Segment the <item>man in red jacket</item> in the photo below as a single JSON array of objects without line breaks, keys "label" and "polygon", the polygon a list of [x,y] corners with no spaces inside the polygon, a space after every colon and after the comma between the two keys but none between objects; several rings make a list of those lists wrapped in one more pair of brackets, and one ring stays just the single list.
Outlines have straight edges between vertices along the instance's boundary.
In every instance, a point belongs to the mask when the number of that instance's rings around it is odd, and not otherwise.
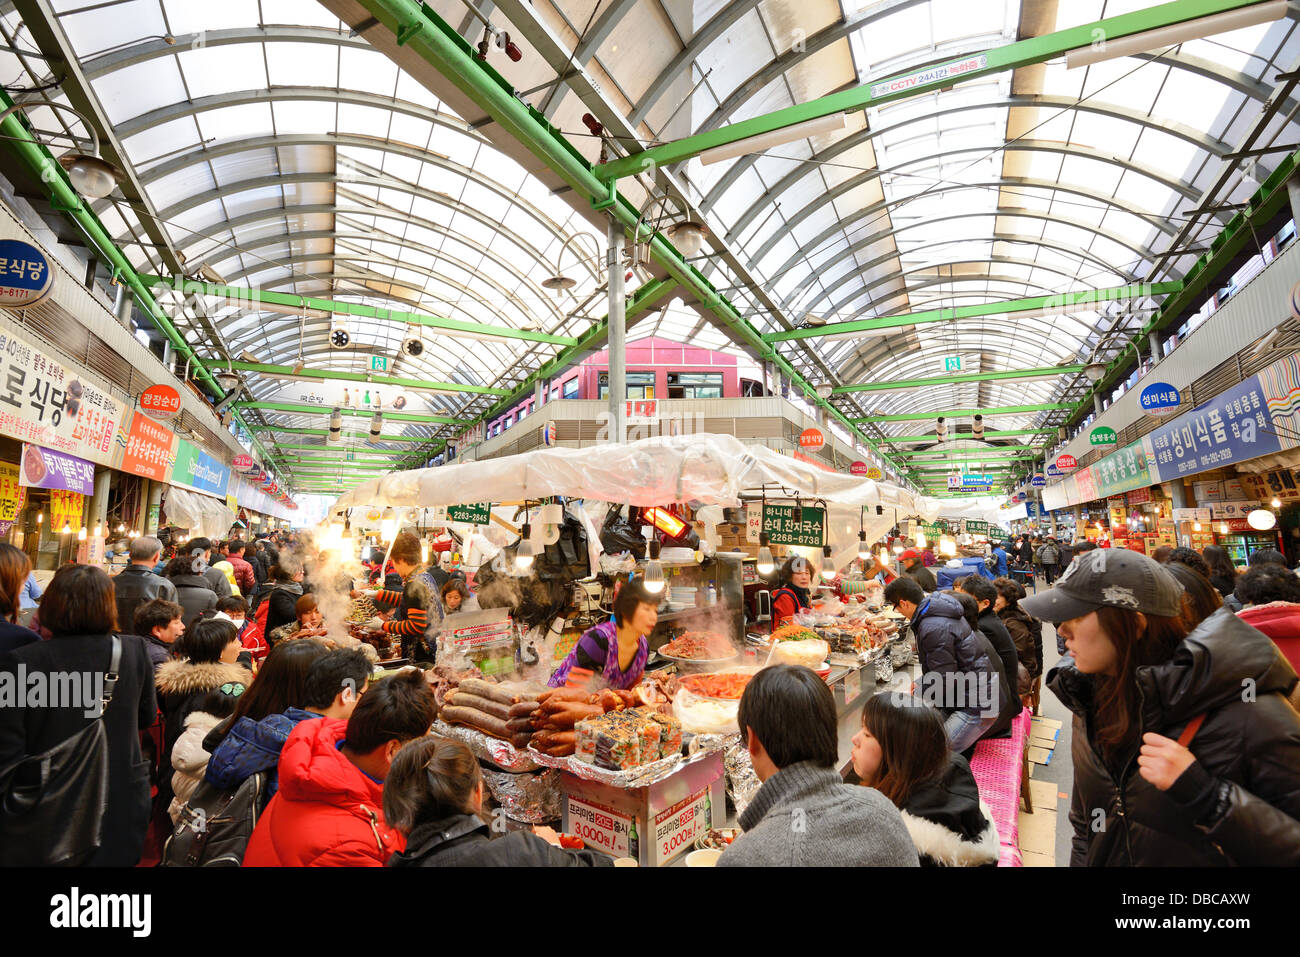
[{"label": "man in red jacket", "polygon": [[255,594],[257,582],[255,573],[250,563],[243,557],[246,549],[245,543],[236,539],[230,541],[227,548],[226,559],[232,566],[236,583],[240,590],[241,594],[250,598]]},{"label": "man in red jacket", "polygon": [[328,719],[301,722],[287,738],[278,765],[278,789],[252,833],[243,861],[244,866],[382,866],[390,856],[404,847],[402,836],[385,825],[382,814],[382,789],[391,761],[404,743],[426,735],[437,713],[435,698],[420,672],[411,670],[377,682],[364,694],[347,722]]}]

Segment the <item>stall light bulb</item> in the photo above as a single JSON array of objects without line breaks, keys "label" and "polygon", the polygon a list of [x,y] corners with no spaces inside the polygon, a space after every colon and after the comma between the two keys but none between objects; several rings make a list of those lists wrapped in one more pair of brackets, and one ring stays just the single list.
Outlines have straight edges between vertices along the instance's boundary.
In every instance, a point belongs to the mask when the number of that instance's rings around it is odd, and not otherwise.
[{"label": "stall light bulb", "polygon": [[865,561],[870,558],[871,554],[870,546],[867,541],[865,531],[859,531],[859,541],[857,550],[859,558]]},{"label": "stall light bulb", "polygon": [[124,533],[126,530],[125,524],[119,524],[116,531],[120,534]]},{"label": "stall light bulb", "polygon": [[516,551],[515,561],[517,569],[523,571],[532,568],[536,555],[536,545],[530,538],[531,528],[529,523],[524,523],[522,531],[521,541]]},{"label": "stall light bulb", "polygon": [[85,527],[86,526],[82,526],[77,533],[77,537],[79,541],[85,541],[87,537],[87,531]]},{"label": "stall light bulb", "polygon": [[1202,525],[1199,521],[1193,523],[1193,530],[1199,533],[1202,529]]},{"label": "stall light bulb", "polygon": [[394,539],[397,528],[397,521],[393,510],[390,506],[384,513],[380,526],[380,536],[383,541],[390,542]]},{"label": "stall light bulb", "polygon": [[1274,496],[1270,504],[1274,509],[1280,508],[1282,503],[1278,497]]},{"label": "stall light bulb", "polygon": [[927,546],[927,541],[923,532],[918,531],[915,539],[918,548],[923,549]]},{"label": "stall light bulb", "polygon": [[1222,522],[1219,529],[1220,533],[1225,535],[1229,533],[1229,528],[1226,522]]},{"label": "stall light bulb", "polygon": [[771,574],[775,569],[775,560],[770,548],[769,538],[766,532],[760,532],[760,546],[758,550],[756,562],[756,571],[759,575],[766,576]]},{"label": "stall light bulb", "polygon": [[823,546],[823,558],[820,573],[822,578],[828,581],[834,579],[837,573],[835,565],[831,555],[831,546]]},{"label": "stall light bulb", "polygon": [[42,524],[44,519],[43,512],[38,512],[36,520],[38,525]]},{"label": "stall light bulb", "polygon": [[880,550],[879,557],[880,563],[884,566],[889,566],[890,558],[888,549],[882,547]]},{"label": "stall light bulb", "polygon": [[65,525],[61,528],[61,534],[68,535],[72,533],[72,530],[69,523],[65,521]]},{"label": "stall light bulb", "polygon": [[643,585],[646,591],[656,595],[662,592],[665,586],[664,571],[659,559],[661,546],[657,540],[651,540],[648,544],[648,558],[643,577]]},{"label": "stall light bulb", "polygon": [[895,543],[892,549],[895,555],[900,555],[905,549],[901,544]]},{"label": "stall light bulb", "polygon": [[421,542],[421,560],[422,564],[427,564],[429,560],[429,544],[427,540]]}]

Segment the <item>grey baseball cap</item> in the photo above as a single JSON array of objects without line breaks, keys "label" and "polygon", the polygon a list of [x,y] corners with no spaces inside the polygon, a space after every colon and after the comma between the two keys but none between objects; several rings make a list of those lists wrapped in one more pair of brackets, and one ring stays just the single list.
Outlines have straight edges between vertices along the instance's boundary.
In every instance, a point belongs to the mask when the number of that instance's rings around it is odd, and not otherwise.
[{"label": "grey baseball cap", "polygon": [[1055,624],[1081,617],[1103,605],[1163,617],[1176,617],[1182,612],[1183,585],[1161,565],[1147,556],[1125,548],[1097,549],[1077,555],[1055,587],[1020,600],[1019,605],[1029,615]]}]

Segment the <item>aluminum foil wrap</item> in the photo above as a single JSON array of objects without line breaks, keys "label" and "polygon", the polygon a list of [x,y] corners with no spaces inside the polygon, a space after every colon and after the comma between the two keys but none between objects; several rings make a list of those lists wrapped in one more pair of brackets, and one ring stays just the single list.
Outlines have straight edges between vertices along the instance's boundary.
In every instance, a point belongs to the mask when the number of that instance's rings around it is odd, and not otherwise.
[{"label": "aluminum foil wrap", "polygon": [[753,769],[748,751],[743,741],[737,736],[736,742],[729,747],[724,755],[724,766],[726,771],[727,791],[734,807],[738,818],[756,794],[761,784]]},{"label": "aluminum foil wrap", "polygon": [[727,734],[705,734],[693,735],[690,739],[687,750],[689,755],[694,755],[698,753],[725,750],[731,747],[741,740],[739,731]]},{"label": "aluminum foil wrap", "polygon": [[537,824],[560,820],[562,816],[562,802],[559,773],[551,768],[534,772],[514,773],[482,768],[481,773],[495,801],[499,804],[510,819],[530,824]]},{"label": "aluminum foil wrap", "polygon": [[563,757],[553,757],[534,750],[529,746],[528,756],[539,765],[564,771],[584,780],[600,783],[619,788],[630,789],[648,786],[668,777],[677,770],[682,761],[681,754],[675,754],[657,761],[624,770],[608,770],[580,760],[573,756]]},{"label": "aluminum foil wrap", "polygon": [[534,760],[536,752],[519,750],[513,747],[509,742],[489,736],[478,730],[458,725],[447,724],[440,717],[432,725],[431,734],[460,741],[466,744],[475,756],[489,762],[506,771],[517,772],[535,771],[541,766]]}]

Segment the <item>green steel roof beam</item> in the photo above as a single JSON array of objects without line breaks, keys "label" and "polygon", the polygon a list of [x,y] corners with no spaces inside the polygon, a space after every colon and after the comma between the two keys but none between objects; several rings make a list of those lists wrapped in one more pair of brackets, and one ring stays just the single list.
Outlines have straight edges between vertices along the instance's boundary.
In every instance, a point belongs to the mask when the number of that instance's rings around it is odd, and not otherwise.
[{"label": "green steel roof beam", "polygon": [[295,376],[290,366],[240,361],[200,360],[200,364],[211,371],[230,368],[234,370],[261,373],[272,377],[281,376],[299,380],[317,378],[383,385],[447,394],[479,394],[493,396],[503,396],[509,394],[509,390],[491,387],[366,373],[358,373],[312,367]]},{"label": "green steel roof beam", "polygon": [[1075,405],[1071,403],[1044,403],[1040,404],[996,407],[983,409],[967,409],[886,415],[874,415],[854,420],[860,423],[873,423],[928,420],[941,417],[948,418],[960,418],[981,415],[985,418],[996,415],[1006,415],[1030,413],[1045,411],[1067,411],[1075,409]]},{"label": "green steel roof beam", "polygon": [[[19,155],[45,186],[53,206],[75,222],[96,249],[149,316],[151,320],[183,357],[197,359],[197,355],[177,330],[130,262],[117,246],[98,218],[71,184],[66,173],[47,148],[34,138],[22,114],[16,112],[6,117],[0,125],[0,134],[7,142],[7,148]],[[212,389],[219,401],[225,398],[225,393],[207,371],[200,368],[196,375]],[[6,92],[0,90],[0,107],[7,109],[15,103]],[[254,438],[254,444],[263,459],[271,459],[271,455]],[[242,418],[236,412],[236,419],[247,428]]]},{"label": "green steel roof beam", "polygon": [[1124,301],[1177,292],[1182,288],[1182,283],[1173,281],[1153,284],[1130,284],[1124,286],[979,304],[961,307],[926,310],[898,315],[834,323],[814,328],[788,330],[766,334],[763,338],[768,342],[827,337],[962,319],[1021,313],[1058,314],[1068,315],[1074,312],[1091,310],[1110,302]]},{"label": "green steel roof beam", "polygon": [[[326,429],[318,429],[298,427],[291,427],[272,424],[253,426],[251,432],[278,433],[327,437],[330,432]],[[423,444],[437,441],[427,437],[396,435],[382,435],[375,441],[379,443],[390,442],[415,443]],[[346,438],[371,439],[368,432],[345,431],[341,434]]]},{"label": "green steel roof beam", "polygon": [[1073,50],[1092,46],[1099,37],[1111,41],[1211,15],[1254,5],[1261,0],[1179,0],[1008,44],[977,55],[961,57],[940,66],[963,67],[959,72],[939,71],[937,67],[914,69],[879,83],[863,84],[804,103],[677,140],[597,166],[594,171],[601,180],[612,181],[654,168],[678,163],[712,149],[838,113],[854,112],[1014,69],[1051,60]]},{"label": "green steel roof beam", "polygon": [[[928,443],[937,444],[942,441],[967,440],[974,440],[970,434],[964,433],[949,436],[941,441],[935,433],[915,435],[889,436],[890,440],[896,443]],[[985,439],[1000,438],[1010,438],[1032,436],[1057,432],[1057,427],[1053,426],[1044,428],[1011,430],[989,430],[984,433]]]},{"label": "green steel roof beam", "polygon": [[1083,371],[1083,365],[1070,365],[995,372],[971,373],[959,373],[941,376],[881,381],[841,386],[833,389],[832,394],[910,389],[930,386],[1014,379],[1041,379]]},{"label": "green steel roof beam", "polygon": [[[629,228],[640,222],[640,209],[617,191],[615,185],[594,176],[590,162],[540,113],[517,98],[511,85],[489,63],[475,59],[473,48],[433,11],[414,0],[360,0],[360,6],[396,35],[398,44],[412,48],[529,150],[579,194]],[[814,387],[783,357],[777,354],[759,333],[698,269],[691,265],[665,237],[657,233],[649,239],[651,256],[666,272],[732,333],[740,345],[761,359],[767,359],[800,390],[811,395]],[[838,410],[824,400],[813,400],[876,454],[892,464],[891,457]]]},{"label": "green steel roof beam", "polygon": [[[396,422],[466,426],[473,424],[470,420],[458,419],[453,417],[378,410],[366,411],[348,408],[337,409],[341,414],[358,417],[370,417],[381,412],[384,419]],[[306,404],[252,401],[235,402],[235,408],[265,410],[307,415],[332,415],[333,408]]]},{"label": "green steel roof beam", "polygon": [[143,276],[144,280],[157,296],[172,290],[186,296],[197,294],[221,298],[244,309],[256,311],[264,304],[390,321],[406,325],[418,325],[438,333],[496,339],[510,339],[568,346],[576,342],[575,338],[500,326],[483,324],[418,313],[372,307],[361,304],[211,283],[179,277]]}]

